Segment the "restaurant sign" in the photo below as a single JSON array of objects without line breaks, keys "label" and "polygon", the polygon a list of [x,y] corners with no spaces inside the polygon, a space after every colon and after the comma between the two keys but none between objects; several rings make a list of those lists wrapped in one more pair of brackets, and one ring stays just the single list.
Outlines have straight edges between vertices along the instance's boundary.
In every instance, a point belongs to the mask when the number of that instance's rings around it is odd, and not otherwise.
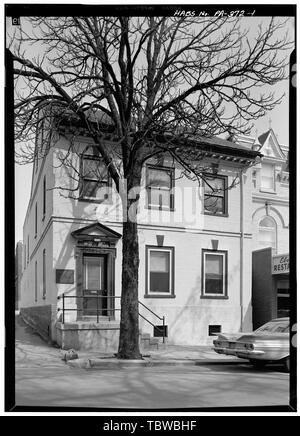
[{"label": "restaurant sign", "polygon": [[288,255],[283,255],[273,256],[272,261],[272,274],[276,274],[289,273],[289,255],[287,254]]}]

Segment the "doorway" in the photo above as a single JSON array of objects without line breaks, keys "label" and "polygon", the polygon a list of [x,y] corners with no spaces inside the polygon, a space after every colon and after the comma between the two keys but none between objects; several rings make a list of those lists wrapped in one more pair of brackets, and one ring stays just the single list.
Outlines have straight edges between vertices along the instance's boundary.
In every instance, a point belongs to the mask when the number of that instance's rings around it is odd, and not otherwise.
[{"label": "doorway", "polygon": [[107,256],[108,255],[103,254],[99,255],[84,255],[83,258],[83,306],[82,308],[83,312],[83,316],[108,316],[108,287]]}]

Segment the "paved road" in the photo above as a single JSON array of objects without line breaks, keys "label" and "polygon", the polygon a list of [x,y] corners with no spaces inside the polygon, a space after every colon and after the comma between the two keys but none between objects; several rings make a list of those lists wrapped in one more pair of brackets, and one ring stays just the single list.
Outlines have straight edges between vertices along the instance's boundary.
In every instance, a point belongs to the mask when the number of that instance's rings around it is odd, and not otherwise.
[{"label": "paved road", "polygon": [[149,409],[211,407],[236,406],[253,406],[288,405],[288,375],[274,370],[257,371],[246,365],[218,365],[202,366],[190,367],[129,368],[121,370],[90,370],[63,368],[22,368],[17,373],[17,380],[16,401],[18,405],[67,407],[72,406],[81,407],[118,408]]},{"label": "paved road", "polygon": [[19,320],[16,327],[16,404],[21,406],[94,407],[116,409],[120,408],[145,409],[222,407],[289,405],[289,375],[282,372],[280,367],[270,367],[263,370],[255,370],[248,364],[230,365],[209,365],[178,367],[148,367],[111,370],[87,370],[69,367],[60,358],[59,350],[46,344]]}]

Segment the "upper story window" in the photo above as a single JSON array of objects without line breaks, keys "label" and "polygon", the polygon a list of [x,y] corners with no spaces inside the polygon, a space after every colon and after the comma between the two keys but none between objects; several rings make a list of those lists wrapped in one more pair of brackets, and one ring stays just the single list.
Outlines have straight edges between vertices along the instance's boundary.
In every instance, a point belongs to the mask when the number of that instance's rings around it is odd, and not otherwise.
[{"label": "upper story window", "polygon": [[276,190],[275,189],[275,175],[274,166],[271,164],[267,164],[263,163],[261,169],[261,190],[272,191]]},{"label": "upper story window", "polygon": [[219,215],[226,216],[228,212],[227,201],[227,176],[215,176],[205,175],[204,188],[204,211],[206,214]]},{"label": "upper story window", "polygon": [[174,210],[174,196],[172,190],[174,186],[174,168],[148,166],[146,178],[147,178],[147,204],[148,208],[151,208],[165,210]]},{"label": "upper story window", "polygon": [[93,201],[102,202],[110,198],[110,180],[106,166],[104,163],[102,158],[91,156],[86,155],[82,156],[81,165],[81,178],[80,199]]},{"label": "upper story window", "polygon": [[38,275],[37,266],[37,261],[35,261],[35,265],[34,278],[34,298],[35,302],[37,302],[38,296],[38,280],[37,273]]},{"label": "upper story window", "polygon": [[47,298],[46,297],[46,251],[44,248],[43,253],[43,291],[42,289],[43,294],[41,295],[43,295],[43,299]]},{"label": "upper story window", "polygon": [[264,248],[271,247],[274,255],[276,252],[276,224],[272,217],[266,216],[260,221],[259,226],[259,245]]},{"label": "upper story window", "polygon": [[26,267],[26,244],[24,244],[24,253],[23,258],[24,256],[23,261],[24,259],[24,264],[23,268],[25,271]]},{"label": "upper story window", "polygon": [[42,210],[43,214],[43,218],[45,217],[46,211],[46,178],[44,175],[43,184],[43,212]]},{"label": "upper story window", "polygon": [[256,189],[257,187],[257,170],[253,170],[252,173],[252,183],[254,188]]},{"label": "upper story window", "polygon": [[38,168],[38,148],[36,144],[36,148],[34,154],[34,161],[35,173],[37,172]]}]

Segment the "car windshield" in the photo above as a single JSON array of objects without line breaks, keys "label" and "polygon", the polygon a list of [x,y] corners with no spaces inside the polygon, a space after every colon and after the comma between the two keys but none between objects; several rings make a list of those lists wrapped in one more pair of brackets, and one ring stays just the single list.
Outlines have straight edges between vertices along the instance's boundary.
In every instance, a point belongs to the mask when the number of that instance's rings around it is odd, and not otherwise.
[{"label": "car windshield", "polygon": [[289,323],[287,322],[272,322],[272,321],[266,324],[265,324],[259,328],[255,331],[256,333],[261,332],[279,333],[283,333],[288,332],[289,328]]}]

